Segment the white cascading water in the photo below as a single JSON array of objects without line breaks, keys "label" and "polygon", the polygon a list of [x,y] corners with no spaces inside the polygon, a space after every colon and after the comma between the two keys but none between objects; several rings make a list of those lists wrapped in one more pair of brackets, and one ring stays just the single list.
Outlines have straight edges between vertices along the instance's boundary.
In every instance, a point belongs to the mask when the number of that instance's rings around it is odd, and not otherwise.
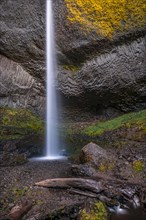
[{"label": "white cascading water", "polygon": [[47,81],[46,85],[47,89],[46,90],[46,98],[47,102],[46,106],[47,110],[46,115],[46,146],[45,155],[44,157],[34,158],[31,159],[35,160],[49,160],[64,159],[67,157],[61,156],[61,151],[59,147],[60,144],[58,130],[57,131],[58,119],[57,112],[58,110],[56,93],[55,86],[55,77],[57,68],[56,67],[55,44],[54,36],[53,17],[52,4],[52,0],[46,0],[46,54],[47,60],[46,58],[47,77]]},{"label": "white cascading water", "polygon": [[52,0],[47,0],[46,11],[46,39],[47,65],[47,114],[46,119],[47,121],[46,125],[47,124],[46,128],[47,132],[46,137],[46,153],[45,157],[49,159],[56,159],[58,158],[60,153],[59,146],[59,138],[57,128],[58,121],[57,112],[57,101],[56,96],[55,85],[56,65],[55,47],[54,36],[54,29],[53,24],[54,24],[53,20],[52,5]]}]

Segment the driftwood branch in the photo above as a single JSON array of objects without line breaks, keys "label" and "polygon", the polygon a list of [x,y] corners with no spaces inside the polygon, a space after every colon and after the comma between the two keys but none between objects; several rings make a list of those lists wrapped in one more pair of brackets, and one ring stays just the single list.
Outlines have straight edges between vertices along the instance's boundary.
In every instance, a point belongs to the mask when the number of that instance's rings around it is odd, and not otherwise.
[{"label": "driftwood branch", "polygon": [[68,192],[73,194],[77,194],[89,197],[93,198],[97,198],[97,194],[95,193],[84,191],[76,189],[68,189]]},{"label": "driftwood branch", "polygon": [[101,181],[91,180],[93,179],[76,178],[57,178],[55,179],[49,179],[39,182],[35,183],[36,186],[39,186],[51,188],[72,188],[84,190],[96,193],[102,192],[103,188]]}]

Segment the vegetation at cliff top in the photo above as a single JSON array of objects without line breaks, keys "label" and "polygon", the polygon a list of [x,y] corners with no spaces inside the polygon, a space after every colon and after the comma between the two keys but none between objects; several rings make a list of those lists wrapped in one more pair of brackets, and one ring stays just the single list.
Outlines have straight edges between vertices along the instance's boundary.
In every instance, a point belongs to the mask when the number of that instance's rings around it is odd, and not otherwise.
[{"label": "vegetation at cliff top", "polygon": [[114,130],[123,127],[129,127],[127,128],[134,127],[138,127],[138,128],[143,130],[146,135],[146,110],[144,110],[137,112],[133,113],[125,114],[121,116],[111,120],[103,122],[96,123],[90,126],[88,126],[83,130],[83,134],[84,133],[90,136],[95,136],[103,134],[104,132]]},{"label": "vegetation at cliff top", "polygon": [[42,120],[38,117],[35,115],[31,113],[31,111],[24,109],[15,109],[4,107],[5,108],[0,108],[0,139],[15,139],[20,138],[26,135],[36,134],[40,134],[44,132],[44,124]]},{"label": "vegetation at cliff top", "polygon": [[99,36],[111,38],[116,32],[121,32],[141,27],[145,26],[145,18],[146,4],[146,0],[91,0],[65,0],[68,10],[68,19],[73,23],[79,23],[83,29],[84,28],[87,32],[94,30]]}]

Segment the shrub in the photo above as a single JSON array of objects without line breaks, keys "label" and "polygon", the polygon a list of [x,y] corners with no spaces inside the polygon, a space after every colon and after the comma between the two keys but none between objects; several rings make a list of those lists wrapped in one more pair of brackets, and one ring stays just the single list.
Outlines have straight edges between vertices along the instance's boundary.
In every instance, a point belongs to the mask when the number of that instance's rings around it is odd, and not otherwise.
[{"label": "shrub", "polygon": [[105,205],[101,202],[99,201],[98,203],[97,201],[89,211],[85,210],[87,209],[82,209],[80,213],[80,220],[106,220],[108,215]]}]

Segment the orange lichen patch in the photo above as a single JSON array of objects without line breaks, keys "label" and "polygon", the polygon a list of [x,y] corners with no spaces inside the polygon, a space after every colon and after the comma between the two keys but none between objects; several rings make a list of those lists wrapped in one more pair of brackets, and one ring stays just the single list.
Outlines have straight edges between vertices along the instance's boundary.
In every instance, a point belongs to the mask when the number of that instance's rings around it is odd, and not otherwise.
[{"label": "orange lichen patch", "polygon": [[96,33],[102,37],[106,37],[111,38],[117,32],[121,32],[132,29],[141,27],[145,25],[146,0],[91,0],[65,0],[68,10],[68,19],[73,23],[79,23],[86,31],[90,31],[92,30],[96,31]]}]

